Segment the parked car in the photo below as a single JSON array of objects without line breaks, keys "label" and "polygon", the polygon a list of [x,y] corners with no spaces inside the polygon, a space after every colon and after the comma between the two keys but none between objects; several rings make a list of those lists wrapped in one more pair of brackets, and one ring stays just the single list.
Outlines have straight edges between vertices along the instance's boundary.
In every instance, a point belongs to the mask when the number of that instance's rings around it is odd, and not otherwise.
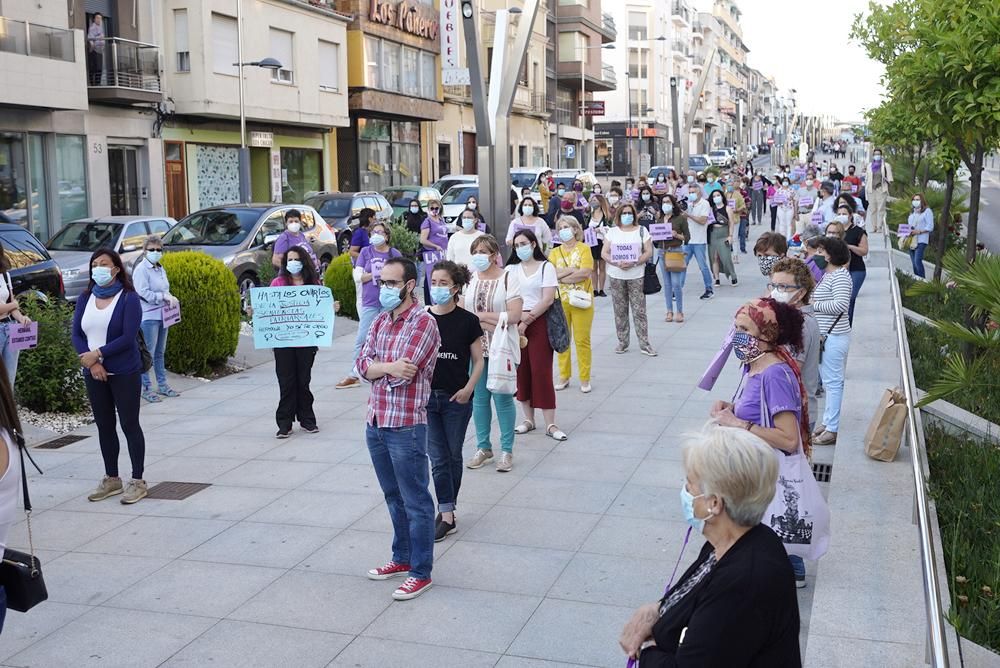
[{"label": "parked car", "polygon": [[458,229],[458,224],[457,220],[466,206],[467,201],[470,196],[479,200],[479,184],[478,182],[470,184],[460,184],[452,187],[442,198],[442,214],[448,228],[448,233],[455,233]]},{"label": "parked car", "polygon": [[375,211],[375,220],[389,222],[393,217],[393,208],[385,197],[375,191],[362,191],[358,192],[330,193],[319,193],[305,200],[305,206],[315,209],[336,236],[338,251],[343,254],[348,251],[353,230],[357,225],[357,218],[362,208],[369,208]]},{"label": "parked car", "polygon": [[447,193],[451,188],[457,185],[464,184],[478,183],[479,177],[474,174],[462,174],[458,175],[445,175],[429,186],[443,195]]},{"label": "parked car", "polygon": [[726,149],[717,149],[709,152],[708,157],[710,162],[713,166],[724,167],[729,167],[731,163],[731,157],[729,151]]},{"label": "parked car", "polygon": [[441,200],[442,193],[433,187],[415,186],[393,186],[380,191],[392,207],[393,213],[393,218],[399,217],[408,211],[410,203],[415,199],[419,202],[422,210],[426,210],[428,202],[433,199]]},{"label": "parked car", "polygon": [[65,285],[66,297],[69,301],[76,301],[86,288],[89,281],[89,265],[92,254],[99,249],[108,248],[120,254],[127,271],[131,272],[134,263],[141,255],[144,238],[152,234],[163,236],[177,223],[173,218],[156,216],[105,216],[85,218],[68,223],[48,241],[47,248],[51,256],[60,267]]},{"label": "parked car", "polygon": [[568,190],[572,185],[573,181],[577,179],[583,183],[585,196],[589,196],[590,192],[597,180],[593,173],[581,169],[572,168],[568,169],[561,169],[553,170],[553,179],[556,185],[560,183],[564,183]]},{"label": "parked car", "polygon": [[653,166],[649,171],[647,175],[647,181],[652,184],[656,181],[660,174],[669,177],[670,171],[677,171],[672,165],[665,165],[663,166]]},{"label": "parked car", "polygon": [[688,167],[689,171],[699,172],[704,170],[712,164],[708,155],[702,154],[693,154],[689,156],[688,163]]},{"label": "parked car", "polygon": [[548,171],[549,167],[519,167],[510,169],[512,186],[515,188],[520,199],[520,193],[523,188],[529,188],[533,198],[540,202],[541,196],[539,189],[540,178],[542,174]]},{"label": "parked car", "polygon": [[769,154],[771,151],[771,146],[767,143],[763,143],[759,145],[758,150],[761,155],[765,154]]},{"label": "parked car", "polygon": [[50,256],[42,242],[22,226],[11,222],[10,218],[0,213],[0,241],[10,268],[11,286],[16,298],[32,292],[41,293],[51,297],[64,298],[64,286],[63,277],[58,265]]},{"label": "parked car", "polygon": [[204,252],[221,260],[236,276],[241,294],[246,295],[251,287],[260,286],[260,268],[270,263],[274,243],[284,229],[284,216],[286,211],[293,208],[300,211],[302,218],[302,229],[320,262],[320,274],[338,253],[337,236],[317,211],[308,205],[245,204],[213,207],[198,211],[184,218],[163,237],[165,252],[192,250]]}]

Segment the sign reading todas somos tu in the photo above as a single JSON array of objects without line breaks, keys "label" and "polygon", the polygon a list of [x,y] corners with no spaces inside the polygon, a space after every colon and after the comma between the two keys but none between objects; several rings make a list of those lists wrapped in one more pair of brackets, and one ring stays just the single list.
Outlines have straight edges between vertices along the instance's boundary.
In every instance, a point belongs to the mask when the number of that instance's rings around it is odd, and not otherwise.
[{"label": "sign reading todas somos tu", "polygon": [[253,332],[255,349],[312,346],[329,347],[332,343],[334,324],[334,300],[331,290],[324,286],[297,286],[253,288],[250,295],[253,312]]}]

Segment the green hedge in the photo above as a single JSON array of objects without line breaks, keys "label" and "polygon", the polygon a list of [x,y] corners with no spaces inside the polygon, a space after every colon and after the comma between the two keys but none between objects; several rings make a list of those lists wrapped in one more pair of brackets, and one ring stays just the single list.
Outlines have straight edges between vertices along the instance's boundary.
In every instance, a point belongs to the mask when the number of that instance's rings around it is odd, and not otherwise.
[{"label": "green hedge", "polygon": [[936,294],[914,294],[909,288],[918,283],[922,283],[908,273],[898,269],[896,273],[902,297],[903,306],[928,318],[938,320],[948,320],[954,322],[963,322],[968,304],[959,291],[947,288],[945,284],[937,283],[940,288]]},{"label": "green hedge", "polygon": [[15,386],[15,393],[20,404],[33,411],[76,413],[83,412],[89,405],[78,355],[72,343],[71,333],[74,305],[55,298],[45,301],[28,294],[18,300],[23,313],[38,323],[38,344],[35,349],[22,351],[20,355]]},{"label": "green hedge", "polygon": [[350,255],[345,253],[338,256],[331,262],[324,275],[324,284],[331,289],[335,300],[340,301],[340,315],[356,320],[359,318],[356,301],[357,297],[353,275],[353,269]]},{"label": "green hedge", "polygon": [[391,245],[400,252],[403,256],[412,260],[416,259],[417,254],[421,247],[419,235],[411,231],[402,223],[392,223],[390,226],[391,240]]},{"label": "green hedge", "polygon": [[170,281],[170,292],[179,300],[181,308],[181,322],[170,328],[166,351],[166,365],[171,371],[188,374],[205,375],[223,364],[235,354],[239,339],[241,312],[240,297],[235,276],[221,261],[199,252],[186,251],[164,255],[162,263]]}]

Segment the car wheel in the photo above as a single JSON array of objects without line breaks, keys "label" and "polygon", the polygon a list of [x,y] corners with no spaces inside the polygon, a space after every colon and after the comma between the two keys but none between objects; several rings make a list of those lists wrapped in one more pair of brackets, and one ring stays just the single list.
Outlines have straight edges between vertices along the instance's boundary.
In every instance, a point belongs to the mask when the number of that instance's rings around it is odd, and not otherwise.
[{"label": "car wheel", "polygon": [[338,249],[340,254],[345,254],[349,252],[351,240],[351,233],[345,233],[340,236],[338,240]]},{"label": "car wheel", "polygon": [[319,276],[321,281],[324,275],[330,264],[332,260],[332,257],[328,255],[323,255],[320,259]]},{"label": "car wheel", "polygon": [[241,299],[245,305],[249,305],[250,294],[250,290],[255,287],[259,287],[259,282],[257,276],[251,272],[246,272],[239,278],[238,283]]}]

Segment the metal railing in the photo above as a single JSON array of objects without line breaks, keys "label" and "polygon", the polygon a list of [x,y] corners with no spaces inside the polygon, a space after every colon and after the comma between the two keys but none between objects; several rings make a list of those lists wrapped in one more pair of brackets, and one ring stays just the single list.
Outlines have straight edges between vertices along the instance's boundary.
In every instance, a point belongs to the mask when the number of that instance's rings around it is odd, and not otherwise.
[{"label": "metal railing", "polygon": [[612,34],[617,35],[617,30],[615,21],[613,15],[609,13],[605,12],[602,15],[602,27],[604,31]]},{"label": "metal railing", "polygon": [[602,65],[602,81],[613,85],[617,85],[617,76],[615,72],[614,67],[610,65]]},{"label": "metal railing", "polygon": [[910,442],[915,494],[914,514],[918,526],[925,605],[928,629],[928,656],[930,665],[936,668],[948,668],[949,661],[937,567],[927,490],[927,478],[924,467],[927,460],[926,445],[916,404],[918,400],[912,368],[902,303],[893,256],[893,250],[887,226],[883,231],[887,251],[891,293],[903,389],[906,398],[908,414],[907,428]]},{"label": "metal railing", "polygon": [[90,87],[112,87],[161,92],[159,57],[159,46],[119,38],[105,38],[103,48],[104,61],[102,71],[103,77],[98,78],[97,73],[91,73]]},{"label": "metal railing", "polygon": [[555,105],[551,106],[545,93],[537,93],[532,95],[531,100],[531,111],[538,114],[551,113]]},{"label": "metal railing", "polygon": [[72,30],[42,25],[0,17],[0,52],[48,58],[68,62],[75,62],[74,34]]}]

